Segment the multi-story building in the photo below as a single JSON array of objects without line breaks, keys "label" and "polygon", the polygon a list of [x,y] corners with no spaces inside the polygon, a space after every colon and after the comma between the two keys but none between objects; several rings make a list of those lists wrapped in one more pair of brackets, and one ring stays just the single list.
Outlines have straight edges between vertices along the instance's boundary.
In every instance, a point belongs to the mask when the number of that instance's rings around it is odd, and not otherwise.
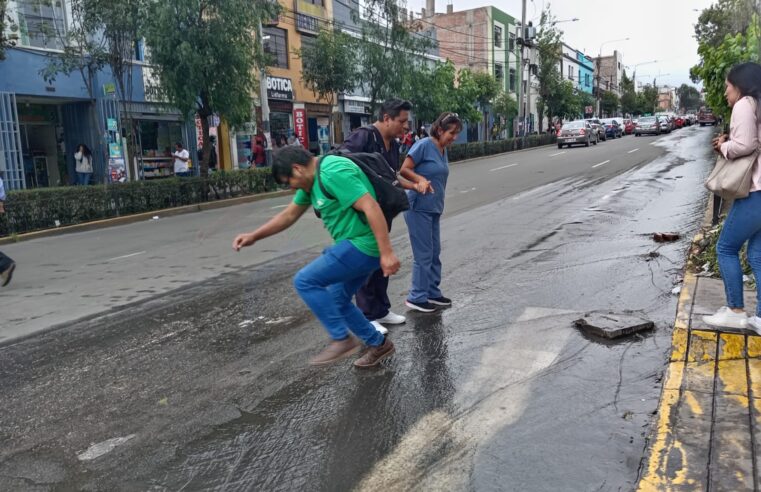
[{"label": "multi-story building", "polygon": [[658,92],[658,107],[657,105],[659,111],[675,111],[678,107],[676,88],[667,85],[665,86],[659,87]]},{"label": "multi-story building", "polygon": [[562,57],[559,64],[559,69],[561,74],[564,78],[573,82],[574,86],[578,91],[593,94],[594,61],[591,57],[565,43],[562,43]]},{"label": "multi-story building", "polygon": [[[431,21],[435,27],[440,57],[451,60],[458,69],[466,68],[471,70],[490,73],[499,81],[503,90],[517,98],[521,76],[521,57],[516,35],[518,23],[515,18],[493,6],[483,7],[460,11],[454,11],[451,3],[447,8],[447,12],[432,16]],[[477,135],[477,128],[470,128],[469,140],[483,139],[484,135]],[[489,116],[489,126],[493,125],[493,117]]]},{"label": "multi-story building", "polygon": [[[283,9],[281,16],[263,25],[264,49],[271,61],[267,69],[266,85],[267,89],[271,135],[274,141],[279,141],[295,135],[305,147],[316,154],[322,154],[330,148],[331,136],[336,130],[329,128],[329,117],[335,108],[320,99],[301,82],[302,63],[298,53],[303,46],[313,43],[321,28],[331,26],[333,15],[333,0],[278,0]],[[238,161],[243,164],[242,151],[248,149],[247,144],[250,140],[250,135],[243,133],[236,136]],[[261,124],[261,104],[257,108],[257,120]]]},{"label": "multi-story building", "polygon": [[595,67],[595,87],[599,86],[604,91],[613,91],[619,98],[622,94],[620,87],[624,70],[622,55],[619,51],[615,50],[613,54],[609,56],[602,56],[594,59]]},{"label": "multi-story building", "polygon": [[[66,32],[75,21],[70,0],[60,0],[51,4],[34,0],[16,0],[7,3],[7,13],[18,30],[18,46],[6,49],[6,59],[0,62],[0,169],[7,187],[13,189],[55,186],[73,184],[76,178],[74,155],[80,143],[89,146],[93,155],[93,182],[105,183],[125,178],[130,180],[157,179],[174,175],[172,152],[177,141],[190,151],[193,172],[198,173],[197,151],[203,145],[200,120],[189,119],[166,102],[141,42],[136,43],[133,58],[129,60],[130,82],[125,81],[126,94],[120,95],[111,68],[107,66],[86,80],[76,70],[69,75],[59,73],[47,81],[41,74],[47,65],[64,47]],[[217,163],[221,169],[233,168],[229,144],[231,140],[227,125],[216,116],[210,119],[210,134],[216,138]]]}]

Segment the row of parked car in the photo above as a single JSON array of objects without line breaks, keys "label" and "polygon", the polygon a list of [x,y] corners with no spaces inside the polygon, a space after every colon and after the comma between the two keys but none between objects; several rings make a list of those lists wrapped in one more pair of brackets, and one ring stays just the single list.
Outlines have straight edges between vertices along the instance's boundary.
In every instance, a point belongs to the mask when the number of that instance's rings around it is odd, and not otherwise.
[{"label": "row of parked car", "polygon": [[669,133],[673,130],[694,124],[699,120],[695,114],[678,115],[673,113],[659,113],[653,116],[646,116],[635,118],[618,117],[601,119],[591,118],[573,121],[563,124],[557,133],[557,148],[570,147],[575,144],[579,144],[587,146],[594,145],[601,141],[605,141],[609,138],[620,138],[626,135],[633,134],[638,137],[645,134],[654,134]]}]

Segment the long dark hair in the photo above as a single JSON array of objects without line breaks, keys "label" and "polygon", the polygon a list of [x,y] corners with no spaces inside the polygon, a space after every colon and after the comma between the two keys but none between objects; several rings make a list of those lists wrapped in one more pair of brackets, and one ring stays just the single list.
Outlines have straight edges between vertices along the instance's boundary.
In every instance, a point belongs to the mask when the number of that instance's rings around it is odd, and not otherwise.
[{"label": "long dark hair", "polygon": [[90,149],[84,144],[80,144],[77,146],[77,150],[78,152],[81,147],[83,156],[90,157],[92,156]]},{"label": "long dark hair", "polygon": [[740,94],[744,97],[749,96],[755,99],[758,103],[757,107],[758,111],[757,114],[761,115],[761,65],[751,62],[747,62],[733,66],[727,75],[727,80],[739,90]]}]

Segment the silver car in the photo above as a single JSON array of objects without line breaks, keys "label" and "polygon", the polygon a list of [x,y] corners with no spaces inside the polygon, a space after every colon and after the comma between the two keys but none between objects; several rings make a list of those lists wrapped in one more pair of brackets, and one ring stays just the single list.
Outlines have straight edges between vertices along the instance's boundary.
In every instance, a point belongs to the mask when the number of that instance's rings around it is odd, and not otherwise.
[{"label": "silver car", "polygon": [[558,148],[562,149],[565,144],[570,147],[574,144],[582,144],[589,147],[590,143],[596,145],[599,139],[598,134],[594,132],[590,122],[583,120],[578,120],[564,124],[561,129],[557,137]]},{"label": "silver car", "polygon": [[640,135],[645,134],[651,134],[660,135],[662,126],[662,122],[658,117],[654,116],[645,116],[639,118],[637,122],[634,130],[635,136],[639,137]]}]

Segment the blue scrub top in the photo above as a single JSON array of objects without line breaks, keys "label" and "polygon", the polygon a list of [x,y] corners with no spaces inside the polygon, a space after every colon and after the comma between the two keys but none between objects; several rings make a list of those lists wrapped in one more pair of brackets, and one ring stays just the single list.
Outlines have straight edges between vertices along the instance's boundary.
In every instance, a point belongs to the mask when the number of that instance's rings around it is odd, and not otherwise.
[{"label": "blue scrub top", "polygon": [[449,173],[448,156],[446,149],[441,153],[431,137],[427,137],[416,142],[407,154],[415,163],[414,172],[424,177],[431,182],[434,193],[421,194],[413,190],[407,190],[411,210],[437,214],[443,213],[444,208],[445,190]]}]

